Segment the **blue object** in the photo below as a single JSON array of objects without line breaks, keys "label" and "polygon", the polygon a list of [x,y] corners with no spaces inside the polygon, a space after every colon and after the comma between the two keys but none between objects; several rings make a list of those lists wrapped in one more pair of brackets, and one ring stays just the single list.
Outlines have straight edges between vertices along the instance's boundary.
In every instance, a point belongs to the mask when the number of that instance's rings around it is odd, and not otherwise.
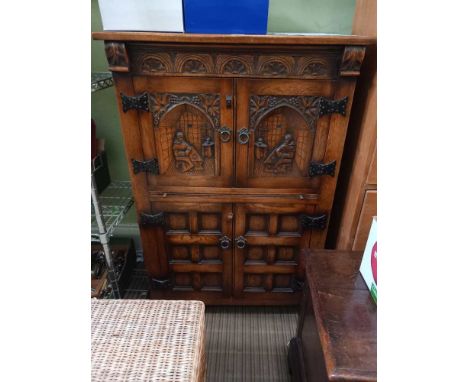
[{"label": "blue object", "polygon": [[268,17],[269,0],[184,0],[183,4],[184,10],[184,30],[188,33],[238,34],[266,34]]}]

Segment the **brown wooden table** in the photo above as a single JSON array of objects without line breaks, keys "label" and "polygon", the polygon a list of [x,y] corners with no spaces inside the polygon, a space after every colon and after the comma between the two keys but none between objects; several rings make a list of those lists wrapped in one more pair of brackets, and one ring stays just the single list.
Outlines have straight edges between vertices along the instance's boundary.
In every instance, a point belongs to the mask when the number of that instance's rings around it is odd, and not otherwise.
[{"label": "brown wooden table", "polygon": [[316,251],[305,250],[306,262],[306,282],[296,336],[290,341],[288,355],[289,364],[293,377],[293,381],[377,381],[377,306],[373,301],[359,271],[362,256],[362,252],[324,250]]}]

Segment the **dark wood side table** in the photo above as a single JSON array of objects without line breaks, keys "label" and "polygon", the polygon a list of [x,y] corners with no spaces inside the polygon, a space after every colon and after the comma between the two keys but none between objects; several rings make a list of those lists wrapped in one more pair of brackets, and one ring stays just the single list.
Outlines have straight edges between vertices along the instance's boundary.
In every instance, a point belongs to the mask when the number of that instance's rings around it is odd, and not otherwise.
[{"label": "dark wood side table", "polygon": [[324,250],[316,251],[305,250],[306,264],[306,282],[296,336],[290,341],[288,355],[289,364],[293,377],[293,381],[377,381],[377,306],[373,301],[359,271],[362,256],[362,252]]}]

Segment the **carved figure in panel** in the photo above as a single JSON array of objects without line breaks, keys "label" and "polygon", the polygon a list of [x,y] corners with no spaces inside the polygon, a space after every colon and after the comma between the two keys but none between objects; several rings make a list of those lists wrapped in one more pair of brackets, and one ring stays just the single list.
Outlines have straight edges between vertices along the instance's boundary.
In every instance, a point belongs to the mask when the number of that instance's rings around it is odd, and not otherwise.
[{"label": "carved figure in panel", "polygon": [[183,173],[186,175],[203,175],[214,176],[216,155],[213,124],[206,114],[194,106],[186,104],[181,104],[174,107],[168,112],[163,115],[158,128],[154,129],[156,149],[160,167],[160,174],[165,175],[175,175]]},{"label": "carved figure in panel", "polygon": [[312,153],[313,145],[314,130],[310,129],[304,117],[291,107],[283,106],[270,112],[264,117],[259,119],[255,129],[255,142],[254,146],[252,171],[251,176],[270,176],[281,175],[307,177],[308,165]]},{"label": "carved figure in panel", "polygon": [[282,142],[270,152],[264,162],[265,166],[265,171],[276,173],[285,173],[289,171],[292,167],[296,149],[296,144],[291,134],[285,134]]},{"label": "carved figure in panel", "polygon": [[173,144],[173,151],[176,163],[176,168],[184,172],[189,171],[193,169],[198,170],[203,170],[203,160],[201,156],[197,151],[190,143],[185,140],[184,133],[180,131],[176,132]]}]

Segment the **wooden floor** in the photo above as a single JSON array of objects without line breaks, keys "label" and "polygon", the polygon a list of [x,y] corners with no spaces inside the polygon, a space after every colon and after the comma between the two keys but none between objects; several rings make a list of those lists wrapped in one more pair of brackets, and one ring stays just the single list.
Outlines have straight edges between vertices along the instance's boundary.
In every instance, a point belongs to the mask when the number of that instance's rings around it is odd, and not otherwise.
[{"label": "wooden floor", "polygon": [[[287,343],[294,336],[298,315],[298,307],[227,307],[207,306],[206,311],[206,330],[207,374],[206,382],[223,382],[240,381],[244,382],[263,381],[277,382],[282,381],[290,381],[287,363]],[[126,299],[146,298],[148,285],[144,270],[141,266],[135,269],[129,288],[124,294]]]}]

